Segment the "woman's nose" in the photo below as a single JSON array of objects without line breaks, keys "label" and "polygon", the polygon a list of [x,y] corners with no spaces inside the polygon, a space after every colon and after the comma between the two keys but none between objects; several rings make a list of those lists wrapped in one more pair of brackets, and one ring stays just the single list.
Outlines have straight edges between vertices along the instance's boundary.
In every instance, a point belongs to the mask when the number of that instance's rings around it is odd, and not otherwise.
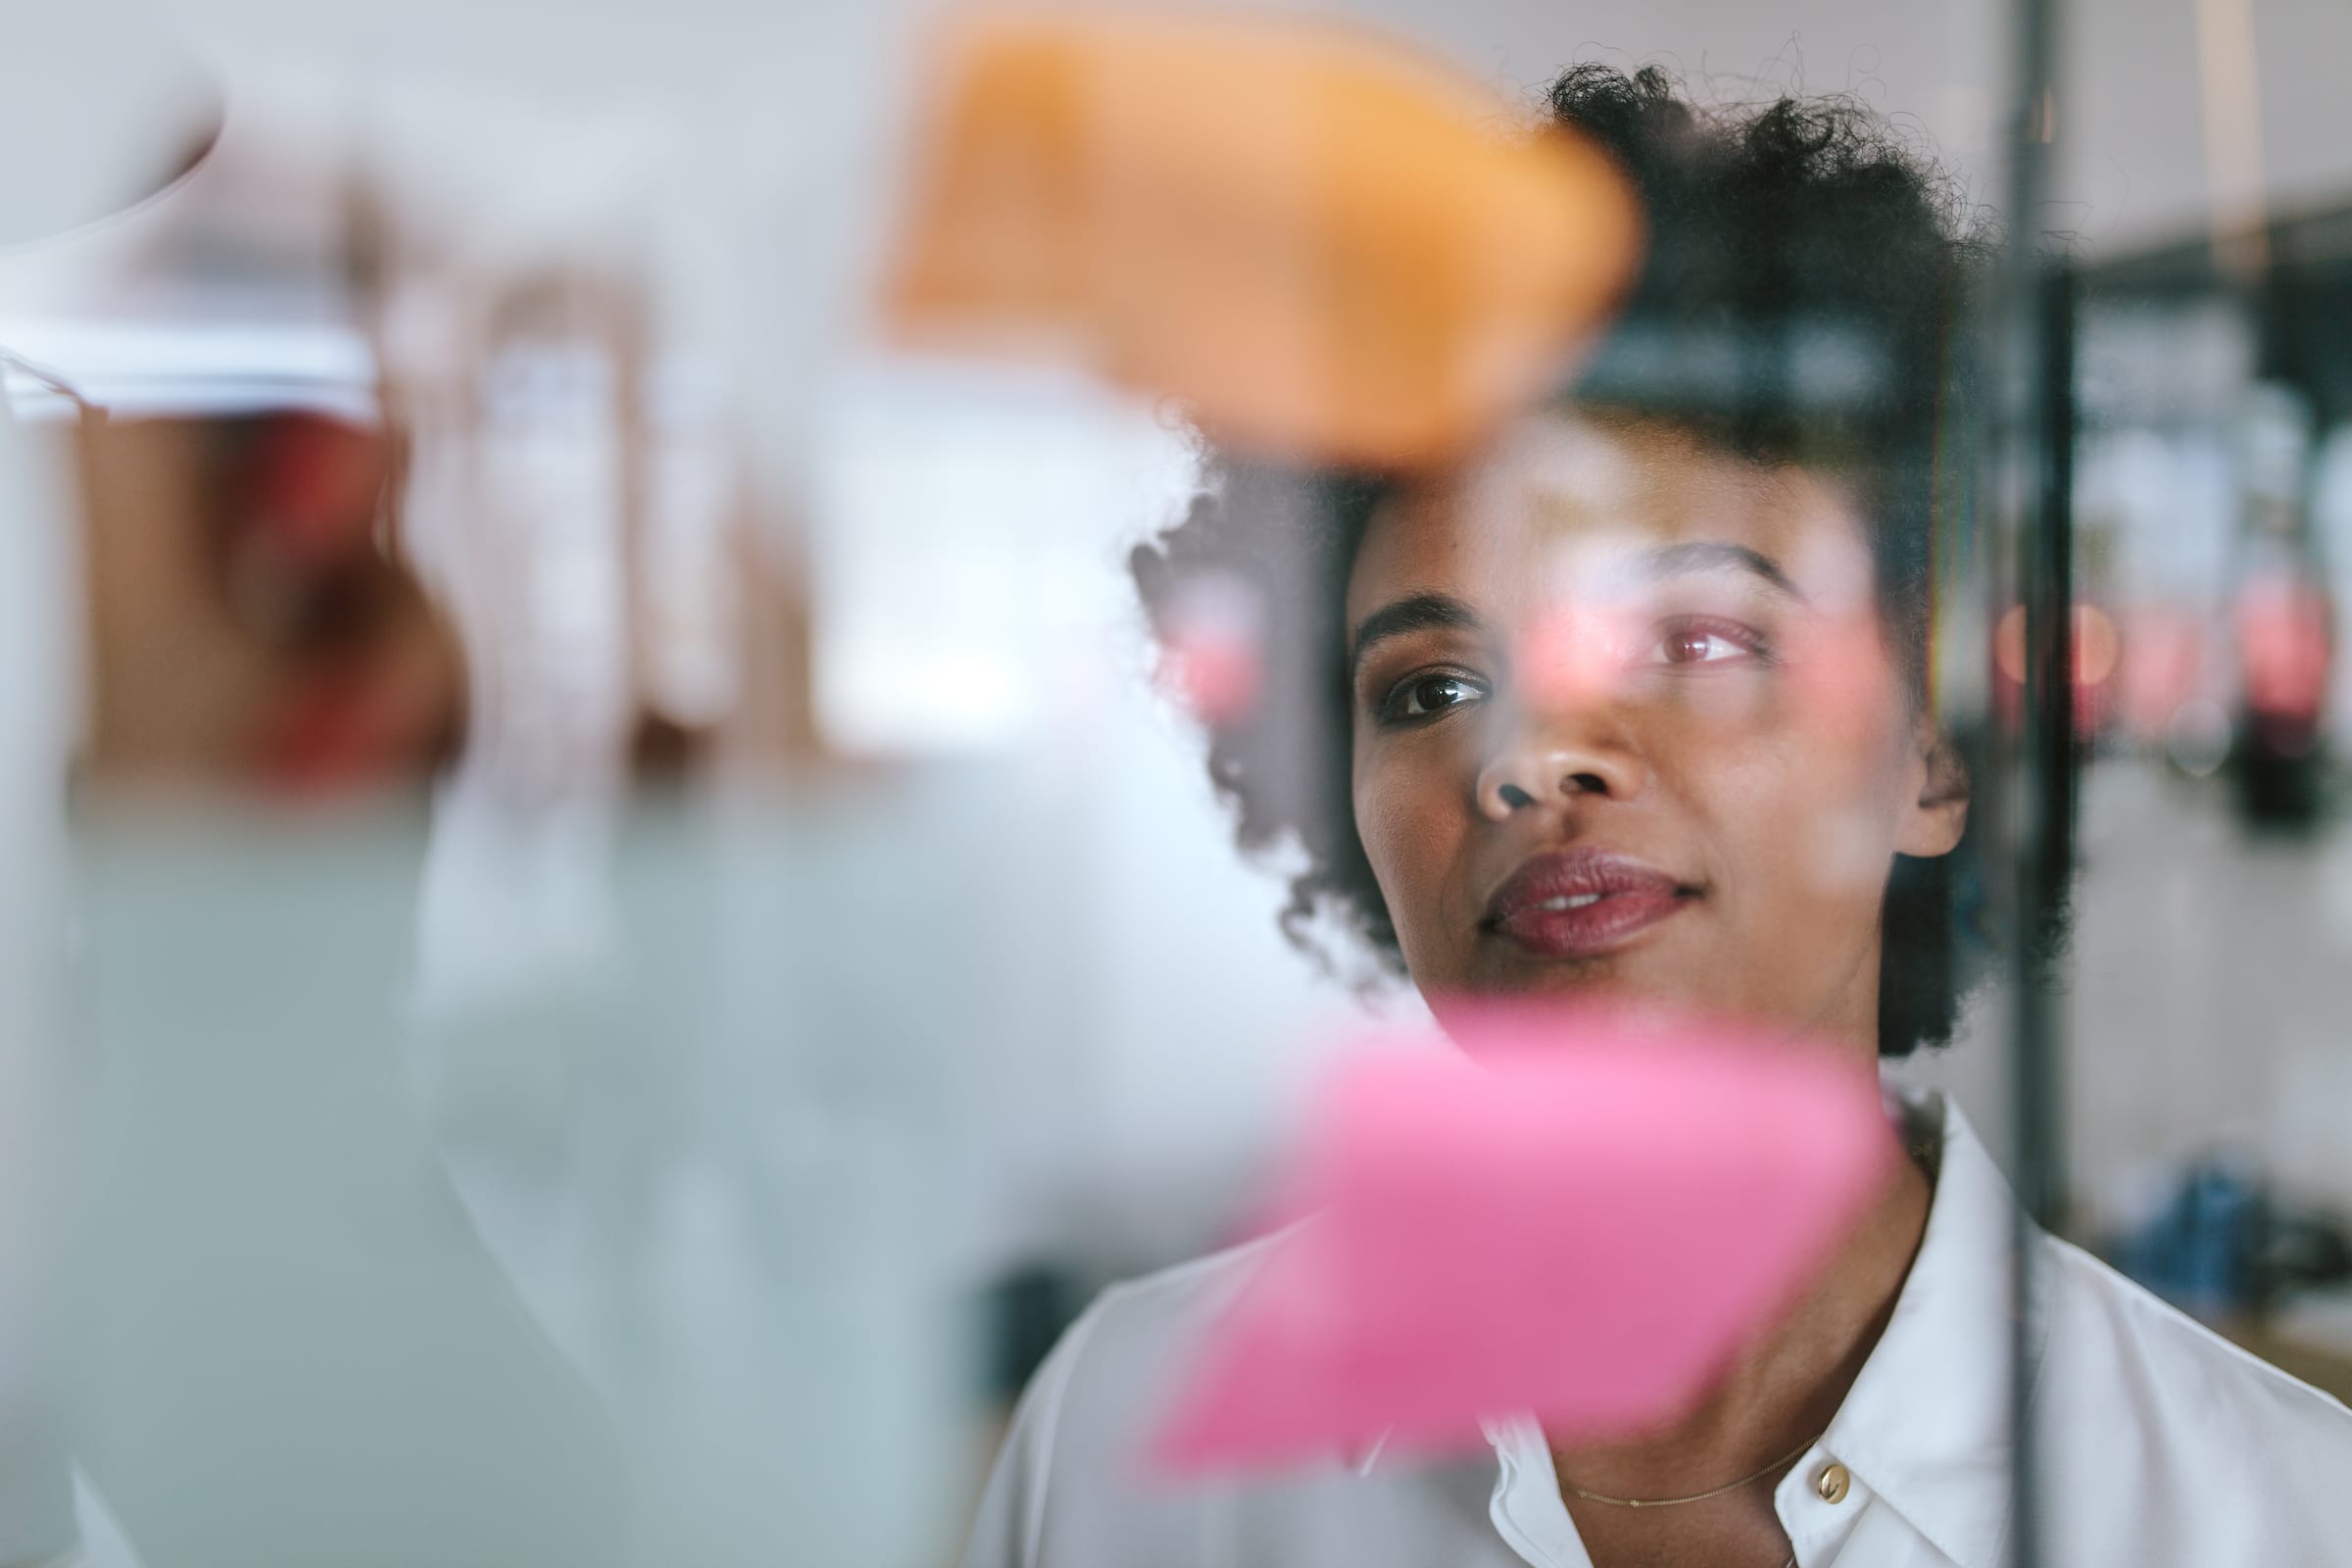
[{"label": "woman's nose", "polygon": [[1621,732],[1601,712],[1588,711],[1521,722],[1494,751],[1477,776],[1476,791],[1478,809],[1495,823],[1505,821],[1519,810],[1593,798],[1629,801],[1648,783],[1648,769]]}]

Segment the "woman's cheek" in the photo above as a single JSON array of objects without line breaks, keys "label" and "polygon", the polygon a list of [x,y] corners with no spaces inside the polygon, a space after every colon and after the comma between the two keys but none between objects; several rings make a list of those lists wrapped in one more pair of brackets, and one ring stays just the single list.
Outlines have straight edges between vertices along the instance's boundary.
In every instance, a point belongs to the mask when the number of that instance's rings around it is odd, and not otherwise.
[{"label": "woman's cheek", "polygon": [[1891,860],[1893,821],[1881,799],[1831,785],[1831,777],[1851,765],[1851,759],[1824,759],[1817,738],[1798,735],[1747,750],[1740,764],[1721,773],[1717,817],[1729,820],[1758,877],[1772,886],[1772,905],[1792,916],[1788,924],[1821,932],[1875,932],[1878,906]]},{"label": "woman's cheek", "polygon": [[1427,776],[1430,770],[1399,765],[1398,758],[1376,753],[1358,756],[1353,795],[1358,834],[1398,936],[1408,966],[1419,979],[1430,969],[1446,967],[1447,934],[1445,929],[1447,878],[1455,870],[1467,832],[1463,794],[1445,781]]},{"label": "woman's cheek", "polygon": [[1664,719],[1678,727],[1691,729],[1716,742],[1732,742],[1770,730],[1788,707],[1769,672],[1758,667],[1708,674],[1663,677],[1673,683],[1653,706]]},{"label": "woman's cheek", "polygon": [[1817,706],[1795,700],[1787,670],[1690,680],[1688,696],[1659,716],[1653,745],[1672,760],[1666,770],[1707,801],[1706,813],[1746,845],[1746,858],[1783,866],[1788,894],[1807,903],[1876,898],[1887,872],[1899,815],[1893,799],[1902,783],[1886,715],[1865,710],[1829,721]]},{"label": "woman's cheek", "polygon": [[1792,757],[1783,819],[1796,829],[1791,838],[1813,896],[1830,901],[1853,901],[1875,911],[1890,866],[1900,823],[1904,775],[1888,742],[1876,732],[1828,736],[1808,727],[1785,748]]}]

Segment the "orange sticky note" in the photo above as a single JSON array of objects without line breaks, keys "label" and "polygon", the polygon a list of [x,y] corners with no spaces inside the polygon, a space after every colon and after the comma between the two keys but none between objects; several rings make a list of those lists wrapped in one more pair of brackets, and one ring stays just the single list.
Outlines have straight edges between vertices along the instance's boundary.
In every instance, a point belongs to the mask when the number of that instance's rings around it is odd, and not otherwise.
[{"label": "orange sticky note", "polygon": [[1174,399],[1218,442],[1296,460],[1391,467],[1428,462],[1456,448],[1562,376],[1570,350],[1632,278],[1643,227],[1631,187],[1604,154],[1564,132],[1516,129],[1510,105],[1418,53],[1356,28],[1252,13],[1126,9],[985,8],[966,12],[941,30],[905,220],[885,284],[885,318],[900,338],[927,346],[1065,354],[1143,395]]}]

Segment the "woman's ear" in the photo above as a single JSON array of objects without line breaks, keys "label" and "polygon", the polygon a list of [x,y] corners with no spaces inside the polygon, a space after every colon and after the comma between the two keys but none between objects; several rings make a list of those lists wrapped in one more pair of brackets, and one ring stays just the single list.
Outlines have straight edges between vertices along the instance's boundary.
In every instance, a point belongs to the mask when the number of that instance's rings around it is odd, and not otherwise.
[{"label": "woman's ear", "polygon": [[1966,766],[1951,739],[1929,717],[1923,714],[1916,722],[1914,736],[1920,782],[1916,800],[1906,806],[1896,845],[1898,853],[1919,858],[1939,857],[1955,850],[1965,830],[1970,801],[1970,783]]}]

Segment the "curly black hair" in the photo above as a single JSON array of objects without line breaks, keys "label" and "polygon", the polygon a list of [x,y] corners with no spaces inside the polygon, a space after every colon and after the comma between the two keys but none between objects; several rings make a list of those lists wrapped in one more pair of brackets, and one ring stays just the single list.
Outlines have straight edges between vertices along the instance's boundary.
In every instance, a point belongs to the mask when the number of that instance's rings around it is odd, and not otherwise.
[{"label": "curly black hair", "polygon": [[[1706,109],[1688,101],[1665,73],[1580,65],[1548,91],[1550,117],[1611,154],[1637,190],[1649,225],[1645,261],[1620,315],[1561,396],[1579,406],[1665,422],[1758,463],[1826,466],[1854,486],[1869,523],[1880,609],[1914,701],[1929,702],[1931,612],[1938,522],[1966,505],[1965,475],[1938,456],[1967,419],[1967,378],[1950,347],[1985,256],[1964,225],[1953,186],[1876,114],[1849,99],[1782,99],[1757,107]],[[1155,631],[1166,637],[1189,586],[1204,578],[1243,579],[1265,600],[1267,691],[1245,721],[1211,731],[1209,777],[1236,809],[1238,844],[1254,855],[1294,840],[1304,855],[1279,921],[1294,945],[1330,962],[1312,928],[1320,917],[1351,930],[1370,949],[1373,974],[1403,975],[1398,940],[1353,822],[1343,611],[1346,583],[1367,521],[1396,480],[1389,474],[1291,468],[1240,455],[1209,453],[1203,487],[1178,524],[1131,553],[1129,566]],[[1973,895],[1972,839],[1948,857],[1895,859],[1882,909],[1881,1054],[1894,1057],[1950,1040],[1968,985],[1957,900]]]}]

